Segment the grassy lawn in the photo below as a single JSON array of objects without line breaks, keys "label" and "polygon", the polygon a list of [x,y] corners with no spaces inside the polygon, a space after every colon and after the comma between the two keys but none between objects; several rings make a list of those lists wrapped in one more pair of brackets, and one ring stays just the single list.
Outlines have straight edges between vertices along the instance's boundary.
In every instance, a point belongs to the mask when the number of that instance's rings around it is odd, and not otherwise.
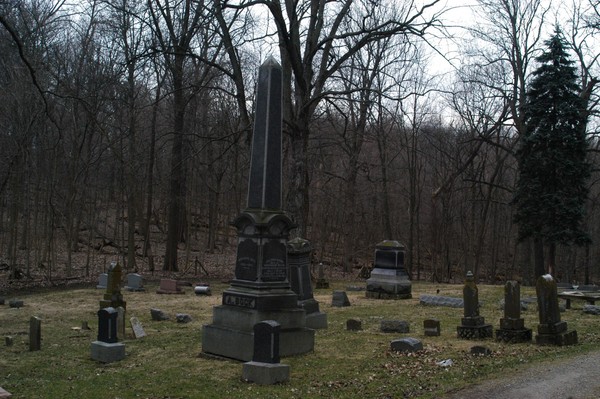
[{"label": "grassy lawn", "polygon": [[[14,399],[53,398],[288,398],[439,398],[446,392],[488,378],[516,371],[523,365],[566,357],[600,348],[598,317],[581,313],[583,302],[574,301],[571,308],[561,315],[570,328],[578,330],[579,344],[571,347],[544,347],[533,344],[502,344],[490,339],[483,341],[469,341],[456,339],[456,328],[462,316],[462,309],[423,306],[418,303],[420,294],[435,294],[462,297],[462,285],[413,283],[413,299],[400,301],[367,299],[364,292],[347,291],[352,307],[331,308],[331,294],[334,289],[344,290],[349,282],[335,282],[329,290],[315,290],[315,297],[328,317],[329,329],[316,331],[315,352],[281,360],[291,366],[290,382],[281,385],[259,386],[241,381],[241,362],[211,359],[201,356],[201,327],[211,322],[212,307],[220,303],[225,284],[212,284],[213,296],[197,297],[189,286],[185,295],[156,295],[156,286],[149,285],[146,292],[123,292],[127,305],[127,317],[137,316],[148,336],[138,340],[134,339],[130,328],[125,343],[127,357],[122,361],[106,365],[90,360],[90,343],[96,339],[97,306],[104,292],[93,288],[56,291],[18,296],[26,302],[24,308],[12,309],[7,305],[0,306],[0,386],[12,393]],[[503,297],[503,286],[479,286],[481,314],[496,329],[502,316],[498,301]],[[424,350],[414,355],[390,352],[390,341],[404,336],[416,337],[424,343]],[[32,315],[42,318],[42,351],[32,352],[28,350],[29,319]],[[388,334],[379,331],[380,322],[386,318],[410,321],[410,334]],[[424,337],[422,320],[432,317],[441,320],[442,332],[441,337]],[[537,331],[537,308],[534,304],[522,314],[527,327]],[[493,355],[485,357],[469,354],[470,347],[480,343],[492,349]],[[171,316],[171,321],[151,321],[150,308],[159,308]],[[345,325],[348,318],[362,319],[363,331],[356,332],[346,331]],[[175,323],[175,313],[189,313],[194,321],[187,324]],[[521,287],[521,297],[535,296],[533,287]],[[444,369],[435,363],[452,358],[453,365]],[[4,336],[13,336],[13,346],[4,346]],[[83,321],[87,321],[92,330],[80,330]]]}]

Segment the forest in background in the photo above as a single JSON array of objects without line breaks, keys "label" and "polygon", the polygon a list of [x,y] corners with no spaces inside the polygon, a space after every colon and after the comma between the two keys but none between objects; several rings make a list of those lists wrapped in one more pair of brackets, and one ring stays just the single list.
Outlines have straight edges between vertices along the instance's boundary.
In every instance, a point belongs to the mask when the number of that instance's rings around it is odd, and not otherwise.
[{"label": "forest in background", "polygon": [[0,231],[0,272],[10,279],[96,278],[108,259],[121,261],[127,271],[185,272],[195,269],[207,253],[230,259],[237,240],[230,222],[245,208],[256,73],[261,61],[273,53],[284,69],[284,206],[299,226],[295,233],[313,242],[315,262],[355,275],[360,267],[372,265],[374,245],[387,238],[401,241],[407,248],[406,265],[413,279],[460,282],[467,269],[488,283],[516,277],[530,284],[533,277],[532,242],[519,242],[511,203],[519,171],[515,155],[523,128],[522,106],[540,51],[559,20],[580,75],[581,94],[588,104],[589,160],[593,165],[585,226],[592,239],[592,245],[557,247],[557,279],[590,283],[600,281],[600,188],[598,184],[598,36],[600,32],[600,1],[580,0],[567,5],[538,0],[477,0],[467,9],[475,16],[459,24],[450,16],[467,12],[444,1],[324,0],[277,1],[161,0],[88,0],[76,6],[53,0],[0,0]]}]

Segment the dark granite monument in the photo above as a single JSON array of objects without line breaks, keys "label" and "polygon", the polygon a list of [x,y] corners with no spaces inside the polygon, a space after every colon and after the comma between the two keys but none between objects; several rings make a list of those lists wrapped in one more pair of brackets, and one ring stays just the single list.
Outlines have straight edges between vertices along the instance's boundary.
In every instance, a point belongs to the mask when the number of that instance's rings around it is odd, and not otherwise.
[{"label": "dark granite monument", "polygon": [[202,331],[202,350],[206,353],[246,361],[252,359],[254,340],[253,326],[262,320],[274,320],[281,325],[279,348],[282,357],[313,351],[314,345],[314,330],[306,327],[306,311],[299,307],[297,294],[291,289],[286,245],[290,230],[295,227],[292,221],[282,209],[282,68],[273,58],[269,57],[260,68],[257,88],[255,120],[249,178],[247,207],[233,222],[238,234],[238,244],[234,278],[229,288],[223,292],[222,305],[214,306],[212,324],[204,325]]},{"label": "dark granite monument", "polygon": [[538,326],[538,335],[536,335],[536,343],[542,345],[559,345],[557,346],[577,344],[578,340],[577,333],[575,330],[571,331],[567,331],[567,323],[561,320],[557,292],[557,285],[550,273],[539,277],[536,283],[536,291],[538,303],[538,308],[540,324]]},{"label": "dark granite monument", "polygon": [[41,319],[37,317],[33,316],[30,319],[29,345],[29,351],[36,351],[41,350]]},{"label": "dark granite monument", "polygon": [[254,351],[252,361],[244,363],[242,371],[242,378],[247,381],[265,385],[269,385],[289,380],[290,369],[289,365],[281,364],[279,350],[280,324],[272,320],[267,320],[257,323],[254,327]]},{"label": "dark granite monument", "polygon": [[404,266],[404,259],[405,249],[403,245],[397,241],[386,240],[376,245],[374,267],[367,281],[366,293],[366,297],[370,298],[385,299],[408,299],[412,297],[411,290],[411,282]]},{"label": "dark granite monument", "polygon": [[287,242],[288,263],[290,270],[290,282],[292,290],[298,295],[298,306],[306,311],[306,327],[314,329],[323,329],[327,328],[327,315],[319,310],[319,304],[314,298],[311,282],[310,267],[310,263],[312,247],[309,241],[298,237]]},{"label": "dark granite monument", "polygon": [[457,327],[457,337],[465,339],[472,339],[489,338],[493,337],[493,330],[491,324],[485,324],[484,317],[480,316],[479,311],[478,289],[474,280],[474,276],[470,270],[466,276],[465,284],[463,290],[464,312],[464,316],[461,320],[461,325]]},{"label": "dark granite monument", "polygon": [[496,330],[496,340],[503,341],[508,343],[529,342],[532,338],[532,330],[524,327],[524,320],[521,316],[520,285],[517,281],[508,281],[505,285],[505,295],[504,318],[500,318],[500,328]]},{"label": "dark granite monument", "polygon": [[91,343],[91,355],[92,359],[105,363],[109,363],[121,360],[125,357],[125,344],[118,342],[117,325],[118,311],[111,307],[101,309],[97,312],[98,316],[98,331],[97,340]]}]

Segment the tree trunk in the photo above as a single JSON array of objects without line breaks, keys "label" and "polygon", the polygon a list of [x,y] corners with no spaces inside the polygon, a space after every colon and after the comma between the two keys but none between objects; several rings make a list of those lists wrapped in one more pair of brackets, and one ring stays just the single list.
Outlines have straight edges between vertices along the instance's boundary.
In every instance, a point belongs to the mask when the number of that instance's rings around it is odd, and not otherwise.
[{"label": "tree trunk", "polygon": [[[544,262],[544,247],[542,238],[539,236],[535,236],[533,241],[534,249],[534,278],[536,281],[538,277],[546,274]],[[535,280],[534,283],[535,285]]]}]

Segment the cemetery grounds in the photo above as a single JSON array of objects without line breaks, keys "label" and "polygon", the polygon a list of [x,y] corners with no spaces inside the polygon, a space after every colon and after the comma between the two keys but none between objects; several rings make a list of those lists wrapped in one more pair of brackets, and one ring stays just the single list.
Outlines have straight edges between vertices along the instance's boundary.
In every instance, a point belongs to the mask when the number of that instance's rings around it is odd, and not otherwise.
[{"label": "cemetery grounds", "polygon": [[[314,352],[299,356],[283,358],[282,363],[291,365],[290,382],[266,387],[241,381],[242,362],[212,358],[201,354],[201,326],[211,322],[213,306],[220,304],[222,291],[230,286],[221,282],[211,282],[212,296],[195,296],[191,287],[185,287],[186,295],[156,295],[157,283],[146,283],[146,292],[122,292],[127,304],[127,319],[134,316],[140,320],[147,336],[136,340],[128,324],[126,340],[126,359],[108,364],[97,363],[90,358],[90,343],[96,339],[98,303],[104,292],[93,288],[46,290],[31,294],[15,293],[11,295],[24,301],[24,308],[14,308],[0,304],[0,337],[13,337],[13,346],[0,345],[0,386],[13,394],[13,399],[56,398],[337,398],[440,398],[461,388],[503,375],[514,375],[534,364],[570,358],[600,349],[599,317],[581,312],[584,302],[574,301],[571,308],[560,315],[572,330],[577,330],[580,344],[565,347],[539,346],[533,343],[507,344],[491,340],[457,340],[456,330],[464,311],[460,308],[422,306],[418,303],[421,294],[462,297],[462,284],[453,285],[413,282],[411,300],[382,300],[365,298],[365,291],[347,291],[351,307],[331,307],[332,290],[345,290],[349,286],[365,285],[363,281],[332,281],[330,289],[316,289],[313,294],[328,317],[328,329],[316,331]],[[480,313],[496,329],[503,314],[499,304],[504,294],[504,286],[479,285]],[[404,354],[390,351],[390,340],[413,336],[423,342],[424,350],[416,353]],[[28,334],[31,315],[42,318],[40,351],[30,352]],[[407,320],[411,325],[409,334],[385,333],[379,331],[381,320]],[[441,337],[424,337],[423,319],[436,318],[441,321]],[[527,327],[535,331],[538,323],[537,308],[534,304],[521,313]],[[151,321],[150,308],[159,308],[172,317],[167,321]],[[470,355],[470,348],[475,345],[483,345],[493,350],[490,356]],[[362,331],[346,331],[346,320],[356,317],[362,321]],[[193,321],[185,324],[175,322],[175,313],[188,313]],[[535,296],[534,287],[521,287],[521,298]],[[80,328],[85,320],[90,325],[90,331]],[[444,367],[438,364],[449,359],[453,365]]]}]

